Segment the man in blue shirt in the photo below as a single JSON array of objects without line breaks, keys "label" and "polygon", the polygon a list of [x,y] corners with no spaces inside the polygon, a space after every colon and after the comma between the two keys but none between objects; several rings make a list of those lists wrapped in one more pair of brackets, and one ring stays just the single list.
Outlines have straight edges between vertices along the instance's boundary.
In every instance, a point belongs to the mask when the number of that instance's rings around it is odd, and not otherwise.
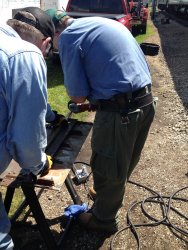
[{"label": "man in blue shirt", "polygon": [[68,16],[63,12],[51,9],[46,11],[51,17],[55,25],[56,31],[53,43],[54,47],[58,48],[64,75],[64,81],[68,94],[73,102],[78,103],[82,103],[87,100],[97,106],[97,110],[94,123],[91,144],[92,151],[91,162],[96,198],[93,206],[90,212],[81,214],[79,218],[81,223],[89,229],[102,230],[112,233],[118,231],[118,212],[121,206],[122,206],[126,183],[132,172],[139,160],[149,129],[154,117],[155,107],[151,92],[151,78],[149,68],[144,55],[139,45],[125,26],[113,20],[99,17],[93,17],[74,19]]},{"label": "man in blue shirt", "polygon": [[[26,11],[21,11],[17,13],[13,19],[8,20],[6,25],[0,25],[0,174],[6,169],[12,159],[19,163],[23,174],[43,175],[47,173],[51,163],[45,153],[45,148],[47,144],[47,137],[46,133],[45,120],[47,113],[47,91],[46,68],[46,64],[43,56],[47,55],[51,46],[54,33],[54,26],[49,16],[38,8],[30,8]],[[0,198],[0,249],[5,250],[13,249],[13,242],[8,234],[10,229],[10,223],[6,214],[1,197]],[[54,120],[54,115],[48,105],[48,119]]]}]

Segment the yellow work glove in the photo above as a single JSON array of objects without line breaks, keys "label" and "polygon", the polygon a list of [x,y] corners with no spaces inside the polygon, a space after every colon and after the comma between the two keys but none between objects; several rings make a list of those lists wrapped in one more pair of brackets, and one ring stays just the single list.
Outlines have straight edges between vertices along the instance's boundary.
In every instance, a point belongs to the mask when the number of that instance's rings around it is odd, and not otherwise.
[{"label": "yellow work glove", "polygon": [[40,173],[41,178],[42,177],[48,174],[50,169],[51,169],[53,164],[52,157],[50,155],[46,155],[47,159],[46,157],[46,162],[43,168]]}]

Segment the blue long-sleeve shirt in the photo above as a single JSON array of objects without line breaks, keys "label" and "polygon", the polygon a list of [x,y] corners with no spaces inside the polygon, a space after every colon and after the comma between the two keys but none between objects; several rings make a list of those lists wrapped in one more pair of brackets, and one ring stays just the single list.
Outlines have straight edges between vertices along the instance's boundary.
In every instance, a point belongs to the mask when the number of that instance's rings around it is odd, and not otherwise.
[{"label": "blue long-sleeve shirt", "polygon": [[69,95],[74,97],[87,96],[90,100],[95,99],[108,99],[117,94],[134,91],[151,83],[151,78],[149,68],[144,55],[139,45],[126,27],[116,21],[100,17],[87,17],[74,20],[71,25],[66,28],[60,35],[58,41],[58,46],[64,74],[64,82]]},{"label": "blue long-sleeve shirt", "polygon": [[23,170],[37,174],[44,165],[46,160],[45,148],[47,144],[47,138],[45,124],[45,120],[47,109],[47,96],[46,73],[46,64],[41,52],[36,46],[21,39],[19,35],[8,25],[1,25],[0,28],[0,174],[6,169],[12,159],[13,159],[17,162]]}]

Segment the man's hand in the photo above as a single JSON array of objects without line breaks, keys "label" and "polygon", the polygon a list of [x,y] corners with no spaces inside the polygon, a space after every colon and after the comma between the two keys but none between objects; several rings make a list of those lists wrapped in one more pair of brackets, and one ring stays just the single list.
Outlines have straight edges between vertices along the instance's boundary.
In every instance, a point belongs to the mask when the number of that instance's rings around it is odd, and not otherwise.
[{"label": "man's hand", "polygon": [[48,174],[50,169],[51,169],[53,164],[52,157],[48,155],[46,155],[47,157],[46,162],[42,170],[40,171],[39,176],[42,177]]},{"label": "man's hand", "polygon": [[60,114],[58,114],[58,112],[53,110],[53,111],[55,115],[55,119],[53,121],[49,122],[51,126],[56,127],[60,125],[63,121],[66,121],[65,116]]},{"label": "man's hand", "polygon": [[41,170],[40,171],[37,175],[27,171],[27,172],[22,169],[19,174],[17,178],[21,180],[19,181],[23,181],[28,183],[33,182],[37,182],[37,179],[40,177],[42,177],[48,174],[50,169],[51,169],[53,164],[52,157],[50,155],[46,155],[46,163],[44,165],[43,169]]}]

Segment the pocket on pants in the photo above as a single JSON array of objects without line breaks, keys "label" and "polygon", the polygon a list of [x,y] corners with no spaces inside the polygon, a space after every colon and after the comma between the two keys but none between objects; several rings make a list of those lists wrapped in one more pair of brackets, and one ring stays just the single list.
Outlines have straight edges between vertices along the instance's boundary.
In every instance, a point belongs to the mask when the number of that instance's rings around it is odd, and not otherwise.
[{"label": "pocket on pants", "polygon": [[115,124],[116,115],[115,113],[105,112],[98,112],[96,115],[93,127],[93,130],[91,142],[91,146],[93,151],[108,158],[114,159],[115,155],[115,147],[114,142],[115,138],[115,128],[114,124]]}]

